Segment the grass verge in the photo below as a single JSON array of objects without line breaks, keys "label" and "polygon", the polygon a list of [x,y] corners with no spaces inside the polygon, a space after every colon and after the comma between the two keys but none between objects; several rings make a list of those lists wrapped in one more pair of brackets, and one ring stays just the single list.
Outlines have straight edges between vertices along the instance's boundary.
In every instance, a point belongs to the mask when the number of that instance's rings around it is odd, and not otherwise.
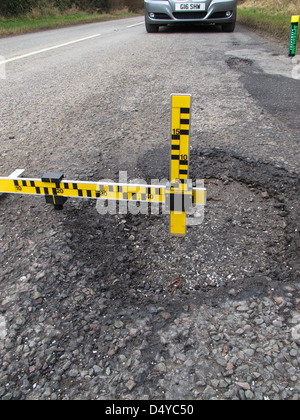
[{"label": "grass verge", "polygon": [[0,37],[22,34],[42,30],[59,28],[72,25],[106,21],[138,16],[142,13],[132,13],[125,10],[117,11],[107,14],[91,14],[79,13],[62,15],[48,16],[32,17],[6,18],[0,17]]},{"label": "grass verge", "polygon": [[[293,13],[290,14],[285,11],[281,10],[274,9],[269,7],[256,7],[255,9],[252,7],[246,7],[240,6],[238,9],[238,22],[242,24],[252,28],[260,32],[271,36],[283,42],[288,42],[290,36],[291,22],[291,17]],[[293,14],[300,14],[300,8],[299,12]]]}]

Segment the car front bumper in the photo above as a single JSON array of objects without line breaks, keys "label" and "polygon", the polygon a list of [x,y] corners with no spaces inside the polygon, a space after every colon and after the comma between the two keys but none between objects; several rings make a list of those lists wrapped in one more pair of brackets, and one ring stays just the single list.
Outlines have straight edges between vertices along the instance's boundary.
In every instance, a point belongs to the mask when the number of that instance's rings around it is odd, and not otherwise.
[{"label": "car front bumper", "polygon": [[[206,3],[204,11],[179,11],[175,9],[177,3],[195,3],[195,1],[189,0],[176,1],[174,0],[144,0],[145,8],[145,17],[147,22],[154,25],[166,25],[174,23],[192,23],[215,24],[233,23],[236,19],[237,0],[229,0],[225,1],[217,0],[206,1],[200,0],[196,3]],[[225,14],[231,10],[231,14],[228,16]]]}]

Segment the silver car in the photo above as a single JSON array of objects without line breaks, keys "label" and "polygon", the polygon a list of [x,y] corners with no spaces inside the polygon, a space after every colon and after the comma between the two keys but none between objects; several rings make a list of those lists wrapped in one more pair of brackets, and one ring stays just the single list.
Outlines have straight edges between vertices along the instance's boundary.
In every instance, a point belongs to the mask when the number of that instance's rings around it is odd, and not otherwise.
[{"label": "silver car", "polygon": [[191,23],[214,24],[221,25],[224,32],[233,32],[235,28],[237,8],[237,0],[144,0],[145,6],[145,17],[146,29],[148,33],[158,32],[160,26],[164,26],[171,24],[185,23],[187,24]]}]

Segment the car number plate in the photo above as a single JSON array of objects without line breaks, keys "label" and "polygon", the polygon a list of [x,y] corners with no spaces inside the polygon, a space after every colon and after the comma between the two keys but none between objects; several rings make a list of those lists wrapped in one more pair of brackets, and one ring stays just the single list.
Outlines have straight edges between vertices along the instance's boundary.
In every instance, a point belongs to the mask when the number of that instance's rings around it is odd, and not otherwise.
[{"label": "car number plate", "polygon": [[175,10],[178,11],[205,11],[205,3],[177,3],[175,6]]}]

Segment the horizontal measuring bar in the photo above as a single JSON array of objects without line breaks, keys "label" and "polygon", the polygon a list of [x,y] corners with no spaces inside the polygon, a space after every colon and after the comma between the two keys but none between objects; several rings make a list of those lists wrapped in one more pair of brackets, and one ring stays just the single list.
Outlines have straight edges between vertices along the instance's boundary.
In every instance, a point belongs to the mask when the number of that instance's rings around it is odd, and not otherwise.
[{"label": "horizontal measuring bar", "polygon": [[[129,184],[117,183],[95,182],[88,182],[68,180],[64,180],[52,182],[46,182],[39,179],[27,178],[6,178],[0,177],[0,192],[12,194],[22,194],[48,196],[54,196],[72,198],[85,198],[98,199],[136,201],[152,203],[165,203],[166,199],[166,193],[167,185],[162,185]],[[171,188],[170,194],[192,194],[193,198],[193,204],[198,205],[205,204],[205,189],[193,189],[193,191],[187,191],[183,184]],[[53,181],[50,178],[46,181]]]}]

